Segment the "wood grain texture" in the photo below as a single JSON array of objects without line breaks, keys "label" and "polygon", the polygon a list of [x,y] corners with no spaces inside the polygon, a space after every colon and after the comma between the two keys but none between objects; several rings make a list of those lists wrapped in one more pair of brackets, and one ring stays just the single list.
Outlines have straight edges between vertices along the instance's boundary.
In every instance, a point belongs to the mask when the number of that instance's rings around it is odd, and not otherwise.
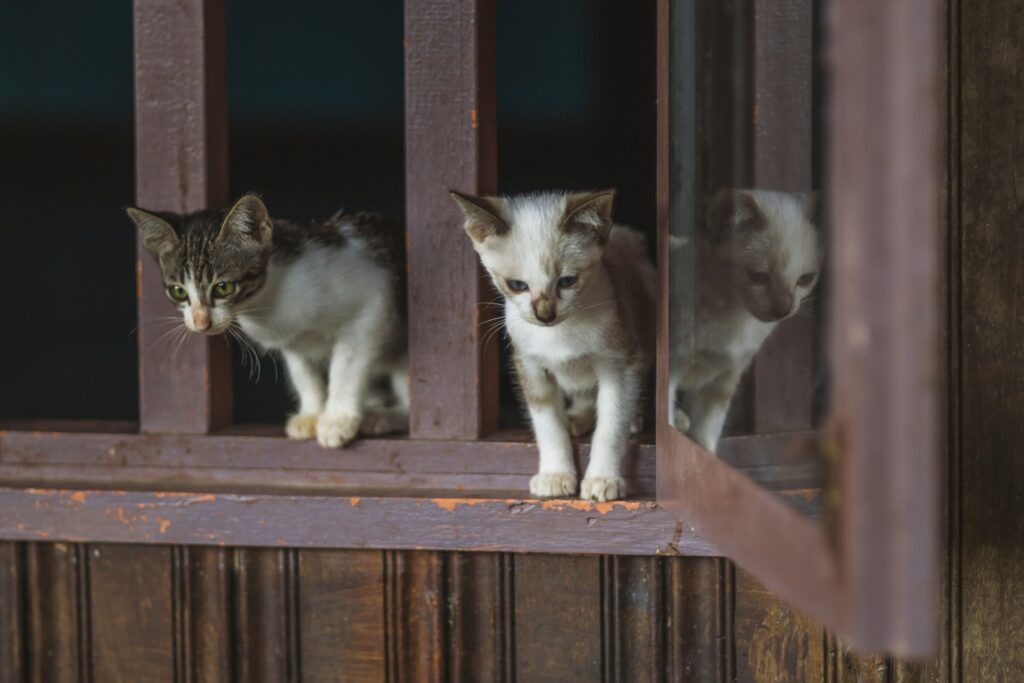
[{"label": "wood grain texture", "polygon": [[531,555],[515,557],[515,669],[517,680],[530,681],[602,681],[604,666],[602,654],[605,650],[601,558]]},{"label": "wood grain texture", "polygon": [[[150,210],[185,212],[228,203],[226,73],[226,21],[225,0],[188,0],[172,3],[136,1],[134,5],[136,164],[136,203]],[[167,300],[158,266],[139,242],[137,267],[140,407],[140,428],[146,432],[202,433],[230,422],[231,412],[229,348],[220,340],[191,335],[176,353],[158,320],[174,312]],[[131,225],[126,217],[124,229]]]},{"label": "wood grain texture", "polygon": [[204,547],[183,548],[183,566],[179,567],[185,585],[179,597],[178,610],[184,613],[181,638],[187,650],[183,670],[188,672],[189,680],[198,683],[214,683],[218,681],[233,680],[234,672],[233,641],[232,637],[233,599],[232,553],[228,549]]},{"label": "wood grain texture", "polygon": [[290,602],[288,551],[272,549],[238,548],[234,551],[235,573],[234,594],[235,616],[235,669],[239,680],[256,682],[298,681],[296,656],[291,637],[294,625]]},{"label": "wood grain texture", "polygon": [[384,554],[380,551],[356,551],[340,552],[305,550],[299,553],[301,671],[305,680],[362,683],[386,681],[385,584]]},{"label": "wood grain texture", "polygon": [[174,681],[176,677],[174,612],[170,549],[165,547],[143,547],[119,545],[85,545],[88,571],[88,606],[90,618],[88,626],[88,650],[94,680],[131,683],[138,681]]},{"label": "wood grain texture", "polygon": [[[497,423],[498,389],[498,344],[483,348],[480,340],[493,308],[481,305],[494,297],[469,240],[461,228],[462,216],[447,192],[452,189],[475,194],[493,194],[496,190],[496,140],[494,64],[494,0],[411,0],[405,4],[406,193],[409,266],[409,338],[416,341],[410,347],[410,431],[414,437],[472,439],[494,430]],[[443,274],[438,272],[438,263],[444,263]]]},{"label": "wood grain texture", "polygon": [[21,681],[25,679],[27,670],[26,653],[25,586],[26,573],[25,560],[25,543],[0,543],[0,681]]},{"label": "wood grain texture", "polygon": [[512,572],[513,558],[506,554],[452,553],[447,556],[448,568],[448,653],[449,681],[492,681],[497,683],[515,681],[511,656],[514,643],[509,612],[514,600],[512,589]]},{"label": "wood grain texture", "polygon": [[51,681],[76,682],[87,676],[89,671],[87,643],[83,645],[80,638],[85,617],[82,598],[85,581],[82,568],[84,547],[60,543],[28,543],[26,547],[26,601],[28,680],[35,682]]},{"label": "wood grain texture", "polygon": [[653,557],[633,557],[607,556],[606,592],[609,616],[606,620],[606,664],[607,681],[657,681],[664,675],[666,646],[665,630],[666,606],[664,576],[665,559]]},{"label": "wood grain texture", "polygon": [[712,682],[723,683],[734,680],[733,671],[731,615],[731,602],[729,595],[728,562],[718,558],[665,558],[666,615],[665,628],[666,655],[665,668],[667,673],[665,680],[689,683]]},{"label": "wood grain texture", "polygon": [[446,556],[440,553],[422,552],[403,552],[394,554],[392,567],[393,581],[389,603],[393,611],[392,622],[394,626],[390,634],[394,656],[390,680],[431,683],[439,683],[447,679],[446,632],[448,617]]},{"label": "wood grain texture", "polygon": [[1024,5],[1020,1],[989,3],[961,0],[956,20],[960,34],[959,165],[956,181],[960,195],[960,289],[957,303],[960,309],[961,371],[961,541],[960,554],[962,657],[960,664],[964,681],[1010,681],[1024,669],[1024,611],[1024,543],[1024,461],[1019,454],[1024,435],[1024,344],[1024,315],[1019,294],[1024,283],[1020,259],[1023,244],[1020,160],[1024,150],[1024,128],[999,113],[1018,111],[1024,104],[1024,75],[1017,66],[1023,57]]}]

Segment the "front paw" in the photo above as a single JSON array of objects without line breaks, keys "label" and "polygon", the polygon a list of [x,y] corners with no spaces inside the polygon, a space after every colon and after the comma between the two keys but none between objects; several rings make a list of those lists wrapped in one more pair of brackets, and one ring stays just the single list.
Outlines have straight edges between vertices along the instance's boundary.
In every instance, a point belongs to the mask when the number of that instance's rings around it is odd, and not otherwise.
[{"label": "front paw", "polygon": [[609,477],[587,476],[581,483],[580,499],[602,502],[624,498],[626,493],[625,479],[618,477]]},{"label": "front paw", "polygon": [[354,439],[358,433],[362,419],[361,415],[349,414],[325,414],[319,417],[316,427],[317,438],[320,445],[329,448],[337,448],[345,445]]},{"label": "front paw", "polygon": [[531,495],[541,498],[568,497],[573,495],[576,491],[577,479],[575,473],[569,472],[542,472],[533,476],[530,481],[529,488]]},{"label": "front paw", "polygon": [[299,440],[314,438],[317,434],[317,427],[318,415],[312,414],[297,414],[292,416],[287,420],[285,430],[288,438]]}]

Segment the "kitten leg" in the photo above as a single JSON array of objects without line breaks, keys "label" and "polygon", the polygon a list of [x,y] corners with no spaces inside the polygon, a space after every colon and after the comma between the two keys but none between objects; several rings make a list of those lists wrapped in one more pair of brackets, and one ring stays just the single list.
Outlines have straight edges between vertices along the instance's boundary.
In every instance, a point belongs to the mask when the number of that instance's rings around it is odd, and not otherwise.
[{"label": "kitten leg", "polygon": [[391,390],[397,403],[391,407],[368,410],[360,429],[361,434],[371,436],[400,432],[407,432],[409,428],[408,401],[408,370],[407,363],[403,362],[390,371]]},{"label": "kitten leg", "polygon": [[693,439],[710,451],[714,453],[726,418],[731,401],[741,376],[739,372],[727,372],[694,391],[690,413],[691,421],[689,433]]},{"label": "kitten leg", "polygon": [[567,409],[567,415],[570,433],[575,437],[587,435],[593,431],[596,421],[596,400],[597,390],[596,386],[592,388],[571,392],[571,403]]},{"label": "kitten leg", "polygon": [[540,497],[562,497],[572,495],[576,492],[577,476],[565,411],[565,403],[563,393],[551,377],[543,368],[516,358],[515,365],[520,386],[527,404],[539,452],[539,472],[530,480],[529,489],[531,494]]},{"label": "kitten leg", "polygon": [[328,398],[325,408],[317,423],[318,442],[323,446],[333,448],[344,446],[358,434],[363,415],[362,400],[372,373],[376,353],[364,340],[373,338],[372,336],[354,335],[359,341],[354,344],[346,340],[337,342],[333,348],[329,371]]},{"label": "kitten leg", "polygon": [[285,429],[288,437],[294,439],[309,439],[316,436],[316,426],[319,415],[323,411],[324,397],[324,383],[319,369],[306,358],[293,352],[282,351],[291,382],[299,399],[299,407],[297,413],[288,418]]},{"label": "kitten leg", "polygon": [[581,487],[581,498],[599,501],[619,499],[625,496],[625,482],[621,475],[622,462],[627,452],[630,429],[641,390],[642,374],[635,368],[624,368],[607,367],[598,369],[597,424],[591,445],[590,460]]}]

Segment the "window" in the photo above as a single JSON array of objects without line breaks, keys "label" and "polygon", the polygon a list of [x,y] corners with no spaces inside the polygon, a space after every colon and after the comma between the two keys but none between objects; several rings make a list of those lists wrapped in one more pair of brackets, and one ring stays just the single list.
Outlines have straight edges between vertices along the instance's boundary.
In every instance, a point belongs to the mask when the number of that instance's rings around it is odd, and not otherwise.
[{"label": "window", "polygon": [[[0,435],[0,534],[3,538],[197,544],[450,549],[623,554],[726,553],[796,604],[864,646],[919,653],[931,645],[928,610],[935,572],[926,563],[935,541],[935,393],[921,373],[932,364],[936,236],[934,139],[935,6],[915,0],[913,14],[877,1],[832,0],[830,101],[833,113],[819,135],[827,153],[831,411],[822,431],[814,432],[810,396],[765,416],[763,389],[779,379],[771,366],[754,367],[753,416],[769,434],[725,439],[718,459],[668,424],[670,274],[675,266],[661,247],[662,302],[655,439],[637,444],[627,475],[637,496],[610,503],[525,498],[537,456],[527,437],[498,430],[499,347],[484,345],[491,293],[446,190],[486,193],[498,190],[494,0],[407,0],[405,4],[405,183],[410,305],[411,433],[406,437],[360,440],[341,452],[284,440],[278,429],[234,424],[232,363],[221,342],[191,337],[174,358],[147,352],[160,330],[150,322],[166,309],[159,272],[147,255],[139,253],[139,428],[103,423],[13,426]],[[143,206],[187,211],[229,201],[225,0],[186,0],[173,6],[139,1],[135,5],[136,199]],[[758,0],[749,16],[739,16],[744,3],[658,0],[658,235],[664,248],[678,208],[698,205],[674,192],[680,150],[698,145],[705,48],[731,44],[734,63],[797,65],[809,88],[814,64],[802,57],[812,45],[773,42],[773,0]],[[795,457],[794,439],[836,457],[840,465],[824,496],[838,495],[838,508],[822,521],[809,518],[753,481],[757,468],[734,468],[741,459],[773,465]],[[795,9],[799,40],[814,41],[810,0]],[[737,113],[750,103],[728,92],[715,105]],[[793,101],[759,101],[761,115]],[[739,29],[752,31],[753,43],[736,38]],[[811,178],[812,156],[798,181]],[[809,381],[811,365],[802,365],[799,376]]]}]

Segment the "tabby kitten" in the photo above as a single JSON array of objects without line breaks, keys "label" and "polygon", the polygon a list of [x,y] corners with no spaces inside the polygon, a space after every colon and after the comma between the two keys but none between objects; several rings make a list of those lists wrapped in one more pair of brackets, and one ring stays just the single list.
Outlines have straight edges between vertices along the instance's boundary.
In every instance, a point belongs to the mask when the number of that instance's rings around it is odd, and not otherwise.
[{"label": "tabby kitten", "polygon": [[644,381],[653,358],[656,273],[646,254],[643,235],[612,223],[613,190],[595,192],[547,193],[513,197],[474,197],[452,192],[465,217],[464,227],[490,276],[505,300],[505,324],[512,342],[517,378],[529,412],[540,455],[539,473],[530,480],[530,493],[539,497],[566,496],[576,493],[577,477],[570,435],[583,435],[593,430],[589,464],[580,488],[580,498],[604,501],[626,496],[621,469]]},{"label": "tabby kitten", "polygon": [[[140,229],[145,248],[159,261],[168,298],[182,313],[184,325],[193,332],[209,335],[241,331],[263,349],[281,352],[300,406],[286,423],[286,434],[293,439],[317,438],[323,447],[343,447],[359,433],[376,434],[403,429],[408,422],[403,239],[401,228],[371,214],[336,215],[327,221],[305,225],[271,219],[263,202],[255,195],[245,195],[229,210],[204,210],[182,216],[130,208],[126,211]],[[383,405],[369,388],[383,376],[390,384],[394,405]]]},{"label": "tabby kitten", "polygon": [[817,282],[821,260],[818,231],[813,221],[817,203],[813,195],[757,190],[721,190],[712,198],[708,225],[696,235],[696,287],[691,310],[680,311],[683,324],[675,323],[672,330],[672,354],[669,403],[675,407],[670,421],[710,451],[714,452],[734,393],[743,372],[779,322],[797,312]]}]

